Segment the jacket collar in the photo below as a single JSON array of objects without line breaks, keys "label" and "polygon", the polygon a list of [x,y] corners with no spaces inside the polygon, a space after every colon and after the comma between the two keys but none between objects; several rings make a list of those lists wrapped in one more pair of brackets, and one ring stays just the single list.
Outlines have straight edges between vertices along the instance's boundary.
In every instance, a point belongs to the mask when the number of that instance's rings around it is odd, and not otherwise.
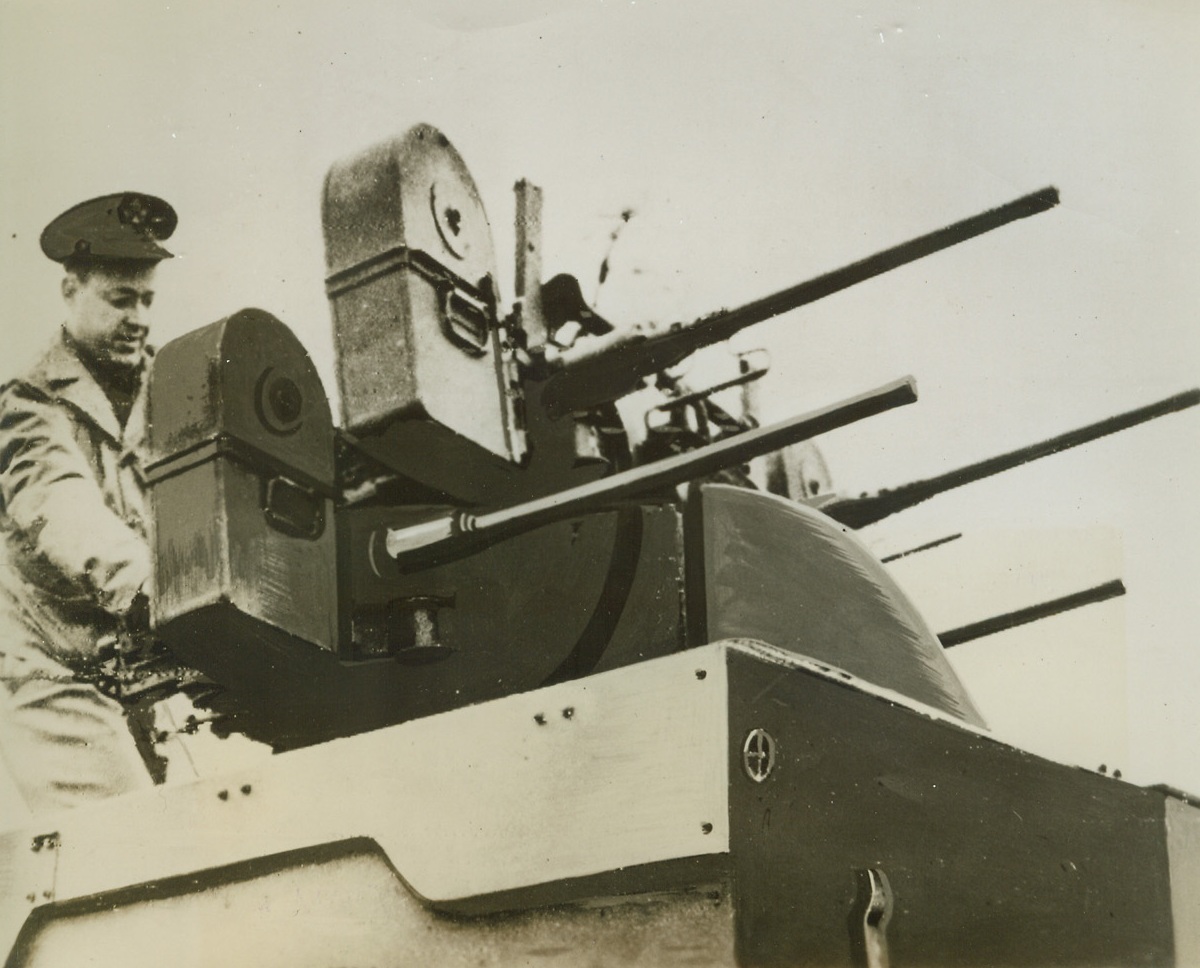
[{"label": "jacket collar", "polygon": [[[65,332],[60,332],[59,338],[54,342],[30,375],[29,381],[50,395],[71,405],[82,416],[126,449],[138,448],[145,434],[145,400],[148,382],[144,374],[138,391],[138,395],[123,432],[106,393],[67,338]],[[147,349],[147,362],[151,351]]]}]

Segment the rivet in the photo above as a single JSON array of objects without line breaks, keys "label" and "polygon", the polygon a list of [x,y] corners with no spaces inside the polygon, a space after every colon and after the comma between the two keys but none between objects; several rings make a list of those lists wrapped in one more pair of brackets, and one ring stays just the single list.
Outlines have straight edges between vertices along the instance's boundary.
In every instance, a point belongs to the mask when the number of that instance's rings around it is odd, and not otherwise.
[{"label": "rivet", "polygon": [[227,800],[229,796],[229,790],[220,790],[217,795],[220,800]]},{"label": "rivet", "polygon": [[706,835],[711,833],[713,829],[713,824],[706,822],[701,824],[702,833]]},{"label": "rivet", "polygon": [[695,671],[695,675],[698,680],[703,680],[706,678],[707,674],[706,670],[702,669],[698,669]]},{"label": "rivet", "polygon": [[539,725],[545,725],[546,721],[546,718],[544,714],[539,712],[534,717],[535,722]]},{"label": "rivet", "polygon": [[567,707],[563,709],[562,714],[563,718],[567,719],[571,719],[575,713],[574,707]]},{"label": "rivet", "polygon": [[248,796],[252,790],[252,786],[249,784],[243,784],[240,789],[242,794]]},{"label": "rivet", "polygon": [[48,899],[46,900],[53,898],[53,890],[44,890],[42,894],[43,898]]}]

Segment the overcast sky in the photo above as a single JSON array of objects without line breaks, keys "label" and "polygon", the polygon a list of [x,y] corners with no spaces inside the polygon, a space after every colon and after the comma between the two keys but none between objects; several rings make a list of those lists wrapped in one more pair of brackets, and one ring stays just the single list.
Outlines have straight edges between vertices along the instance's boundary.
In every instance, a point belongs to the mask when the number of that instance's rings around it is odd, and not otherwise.
[{"label": "overcast sky", "polygon": [[[920,403],[832,435],[822,443],[837,487],[852,494],[932,474],[1200,384],[1200,128],[1199,10],[1183,2],[823,3],[573,2],[117,3],[0,0],[0,265],[8,371],[33,357],[61,319],[56,268],[39,254],[36,235],[52,216],[84,198],[130,188],[163,195],[180,211],[175,260],[161,271],[158,343],[246,306],[261,306],[294,327],[333,386],[319,209],[320,181],[331,162],[423,120],[442,128],[473,170],[495,229],[504,297],[511,297],[512,183],[524,176],[545,188],[545,272],[573,271],[595,295],[597,270],[623,209],[635,211],[614,251],[597,307],[612,319],[672,321],[751,298],[1050,184],[1061,189],[1062,206],[764,325],[739,342],[771,351],[765,416],[778,419],[910,373],[918,379]],[[1200,789],[1199,518],[1195,500],[1200,414],[1192,411],[943,498],[864,534],[882,553],[960,531],[967,537],[895,568],[936,630],[1123,576],[1128,597],[955,649],[949,654],[999,736],[1066,762],[1122,768],[1127,778]]]}]

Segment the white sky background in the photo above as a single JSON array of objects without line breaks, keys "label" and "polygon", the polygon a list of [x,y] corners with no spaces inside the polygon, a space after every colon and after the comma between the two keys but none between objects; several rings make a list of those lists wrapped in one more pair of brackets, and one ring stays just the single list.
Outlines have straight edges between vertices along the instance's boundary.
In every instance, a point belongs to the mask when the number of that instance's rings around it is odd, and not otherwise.
[{"label": "white sky background", "polygon": [[[30,360],[60,321],[56,268],[39,254],[36,236],[50,218],[81,199],[130,188],[164,195],[181,213],[172,262],[163,266],[155,337],[159,343],[251,304],[273,312],[298,332],[333,388],[319,209],[321,179],[332,161],[424,120],[444,130],[480,184],[496,235],[505,297],[511,297],[512,182],[524,176],[545,188],[545,272],[575,271],[589,295],[620,211],[634,208],[597,307],[612,319],[669,321],[750,299],[1047,185],[1061,189],[1063,205],[764,325],[740,342],[772,351],[765,417],[780,418],[912,373],[922,401],[831,436],[822,443],[838,489],[852,494],[931,475],[1200,384],[1200,127],[1200,7],[1177,2],[804,3],[588,2],[99,3],[0,0],[0,269],[7,371]],[[949,654],[1000,736],[1066,762],[1122,768],[1127,779],[1200,789],[1199,515],[1194,504],[1200,413],[1189,411],[934,501],[863,535],[887,552],[962,530],[968,537],[895,568],[937,630],[1123,576],[1128,597],[959,648]]]}]

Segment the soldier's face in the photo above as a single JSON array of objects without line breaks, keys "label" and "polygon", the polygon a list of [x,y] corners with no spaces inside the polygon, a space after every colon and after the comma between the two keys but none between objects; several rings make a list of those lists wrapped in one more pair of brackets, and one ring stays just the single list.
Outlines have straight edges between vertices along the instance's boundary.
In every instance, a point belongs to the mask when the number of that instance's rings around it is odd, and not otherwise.
[{"label": "soldier's face", "polygon": [[142,361],[149,329],[149,312],[155,296],[154,283],[156,264],[150,263],[143,267],[115,270],[96,268],[83,280],[70,273],[63,279],[62,290],[68,311],[66,328],[71,337],[97,360],[122,366],[135,367]]}]

